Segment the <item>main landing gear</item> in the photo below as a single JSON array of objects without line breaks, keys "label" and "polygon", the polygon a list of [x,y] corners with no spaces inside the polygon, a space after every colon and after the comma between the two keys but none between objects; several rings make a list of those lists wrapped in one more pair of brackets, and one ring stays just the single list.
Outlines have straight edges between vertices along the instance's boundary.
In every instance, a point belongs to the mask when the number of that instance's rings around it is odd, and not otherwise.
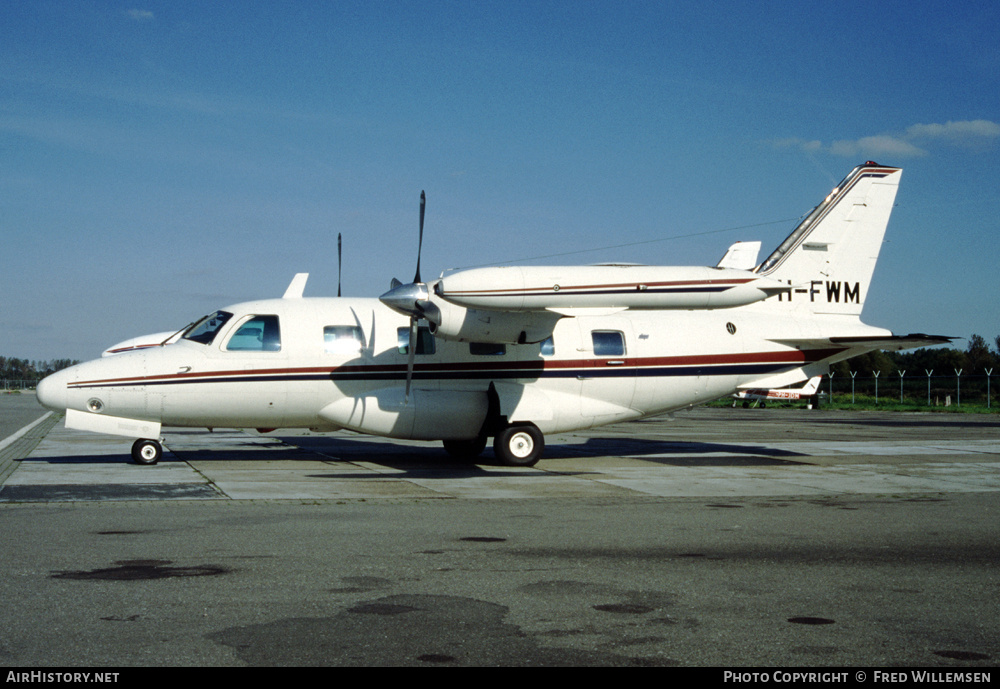
[{"label": "main landing gear", "polygon": [[[493,443],[494,454],[504,465],[528,467],[537,463],[544,449],[544,435],[534,424],[517,424],[507,426],[496,432]],[[487,436],[483,434],[476,438],[468,440],[443,440],[445,450],[452,456],[464,460],[472,460],[479,456],[487,445]]]},{"label": "main landing gear", "polygon": [[496,456],[505,464],[512,466],[532,466],[537,463],[544,449],[544,436],[538,428],[531,424],[507,426],[495,436],[493,445]]},{"label": "main landing gear", "polygon": [[139,439],[134,442],[131,451],[131,455],[134,462],[141,465],[155,465],[162,458],[163,450],[161,443],[157,440],[145,439]]}]

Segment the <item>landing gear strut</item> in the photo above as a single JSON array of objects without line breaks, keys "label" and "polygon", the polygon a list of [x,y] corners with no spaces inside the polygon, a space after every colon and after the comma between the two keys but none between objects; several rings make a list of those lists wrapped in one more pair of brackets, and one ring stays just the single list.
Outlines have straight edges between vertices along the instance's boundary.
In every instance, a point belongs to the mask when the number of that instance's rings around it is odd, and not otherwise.
[{"label": "landing gear strut", "polygon": [[143,465],[154,465],[161,459],[163,452],[162,446],[157,440],[143,439],[139,439],[134,442],[131,450],[131,454],[133,461],[138,464]]}]

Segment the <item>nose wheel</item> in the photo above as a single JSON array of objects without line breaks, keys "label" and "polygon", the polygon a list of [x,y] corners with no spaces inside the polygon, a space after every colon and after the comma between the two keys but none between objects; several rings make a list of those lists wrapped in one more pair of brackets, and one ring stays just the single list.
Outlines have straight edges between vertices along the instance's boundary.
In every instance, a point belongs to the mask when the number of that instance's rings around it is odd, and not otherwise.
[{"label": "nose wheel", "polygon": [[141,465],[155,465],[161,459],[163,452],[163,448],[159,441],[147,439],[137,439],[133,445],[131,451],[131,455],[134,462]]}]

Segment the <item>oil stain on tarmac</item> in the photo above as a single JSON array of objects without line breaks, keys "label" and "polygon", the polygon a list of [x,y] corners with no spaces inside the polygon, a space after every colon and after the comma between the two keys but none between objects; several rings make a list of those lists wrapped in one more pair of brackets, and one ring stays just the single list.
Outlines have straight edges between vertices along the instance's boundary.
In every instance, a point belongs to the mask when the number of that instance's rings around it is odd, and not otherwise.
[{"label": "oil stain on tarmac", "polygon": [[[464,597],[402,594],[360,602],[334,616],[289,618],[265,624],[235,627],[208,636],[210,640],[232,648],[241,661],[252,666],[409,666],[432,665],[465,666],[648,666],[651,661],[607,652],[544,647],[520,628],[505,621],[508,611],[505,606]],[[662,665],[675,664],[667,659]]]}]

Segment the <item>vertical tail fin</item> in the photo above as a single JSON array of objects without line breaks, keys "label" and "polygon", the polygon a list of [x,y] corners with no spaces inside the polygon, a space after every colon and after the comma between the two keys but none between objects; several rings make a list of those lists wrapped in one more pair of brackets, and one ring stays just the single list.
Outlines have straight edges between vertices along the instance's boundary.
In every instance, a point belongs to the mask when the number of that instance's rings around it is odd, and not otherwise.
[{"label": "vertical tail fin", "polygon": [[788,293],[777,296],[778,301],[791,301],[791,305],[807,309],[814,313],[860,315],[863,307],[892,209],[902,171],[898,168],[882,166],[870,161],[857,167],[830,193],[756,270],[758,274],[786,282],[794,288]]},{"label": "vertical tail fin", "polygon": [[801,394],[804,396],[809,396],[814,395],[817,391],[821,380],[821,376],[814,376],[808,380],[801,390]]}]

